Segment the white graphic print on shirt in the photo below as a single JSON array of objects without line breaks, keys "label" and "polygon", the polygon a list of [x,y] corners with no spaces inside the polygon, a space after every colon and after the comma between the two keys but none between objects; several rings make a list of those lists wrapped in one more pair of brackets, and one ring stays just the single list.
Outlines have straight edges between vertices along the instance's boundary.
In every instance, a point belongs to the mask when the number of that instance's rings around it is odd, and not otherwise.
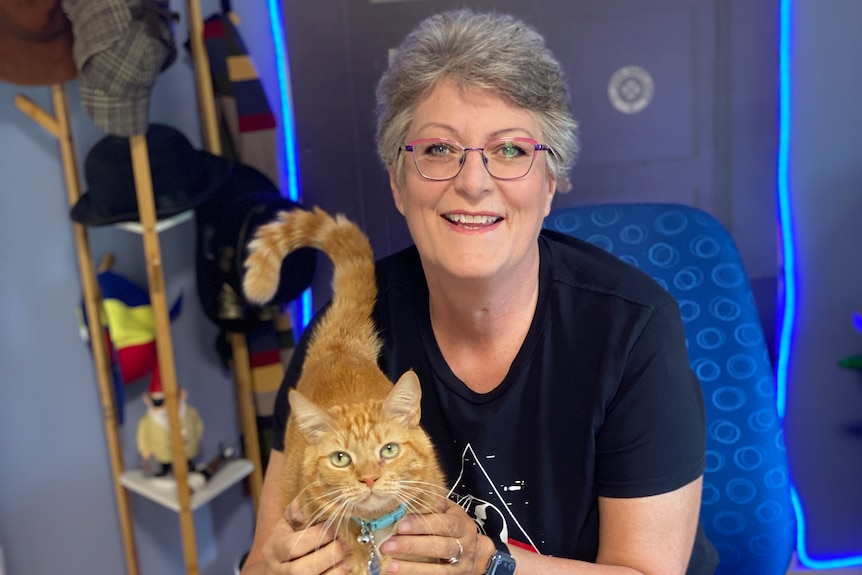
[{"label": "white graphic print on shirt", "polygon": [[[462,453],[460,474],[454,482],[448,497],[459,504],[473,518],[482,534],[518,547],[534,552],[539,553],[538,548],[512,512],[507,502],[473,449],[472,445],[468,443]],[[524,481],[516,481],[514,484],[500,488],[506,492],[517,492],[523,496]],[[486,493],[471,493],[470,485],[477,486],[487,485]],[[486,455],[484,459],[493,459],[494,455]]]}]

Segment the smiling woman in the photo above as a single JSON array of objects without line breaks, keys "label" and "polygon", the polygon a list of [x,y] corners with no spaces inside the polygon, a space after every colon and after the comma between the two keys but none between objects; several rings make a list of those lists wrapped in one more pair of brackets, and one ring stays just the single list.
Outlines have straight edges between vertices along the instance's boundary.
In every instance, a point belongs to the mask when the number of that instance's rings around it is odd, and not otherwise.
[{"label": "smiling woman", "polygon": [[[541,229],[558,185],[576,154],[575,127],[561,68],[537,31],[510,16],[461,10],[434,15],[418,25],[396,49],[377,89],[377,148],[387,170],[395,205],[406,221],[414,245],[376,262],[377,299],[371,319],[383,340],[378,363],[392,382],[411,369],[421,386],[422,425],[433,442],[446,476],[450,495],[434,512],[419,515],[411,508],[376,551],[399,573],[500,575],[516,568],[523,575],[549,572],[589,574],[648,573],[705,575],[714,572],[717,554],[698,526],[705,437],[701,388],[688,366],[684,332],[676,301],[648,276],[588,243]],[[341,571],[334,534],[327,524],[309,525],[294,520],[303,514],[301,496],[286,511],[277,498],[279,478],[295,474],[289,442],[275,442],[265,482],[254,545],[244,574]],[[279,396],[276,425],[284,430],[292,387],[306,378],[303,362],[315,358],[315,327],[329,324],[328,314],[316,319],[298,344]],[[334,467],[352,468],[352,452],[336,447]],[[378,452],[384,462],[387,443],[381,441]]]}]

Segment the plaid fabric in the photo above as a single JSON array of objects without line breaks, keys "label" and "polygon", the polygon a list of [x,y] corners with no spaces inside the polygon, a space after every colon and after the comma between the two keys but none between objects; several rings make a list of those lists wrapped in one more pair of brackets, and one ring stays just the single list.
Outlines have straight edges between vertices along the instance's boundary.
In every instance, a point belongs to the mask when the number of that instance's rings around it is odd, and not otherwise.
[{"label": "plaid fabric", "polygon": [[146,133],[148,124],[149,98],[156,76],[176,59],[176,48],[170,24],[171,15],[167,10],[167,2],[152,0],[64,0],[63,7],[72,23],[74,38],[73,56],[78,69],[81,98],[85,109],[96,125],[108,134],[125,137]]}]

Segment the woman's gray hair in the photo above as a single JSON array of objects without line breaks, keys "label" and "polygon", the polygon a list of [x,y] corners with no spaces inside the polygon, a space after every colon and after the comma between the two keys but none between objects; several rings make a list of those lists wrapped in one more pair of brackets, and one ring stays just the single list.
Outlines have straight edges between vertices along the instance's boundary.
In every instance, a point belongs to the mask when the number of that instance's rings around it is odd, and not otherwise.
[{"label": "woman's gray hair", "polygon": [[379,156],[386,166],[395,166],[397,181],[402,182],[402,162],[397,161],[417,105],[445,78],[453,80],[461,87],[487,89],[519,106],[536,114],[545,141],[554,151],[547,156],[550,174],[559,181],[564,180],[577,152],[576,123],[571,113],[567,84],[561,67],[537,31],[511,16],[493,13],[476,13],[465,9],[446,12],[427,18],[407,36],[395,52],[377,87],[377,144]]}]

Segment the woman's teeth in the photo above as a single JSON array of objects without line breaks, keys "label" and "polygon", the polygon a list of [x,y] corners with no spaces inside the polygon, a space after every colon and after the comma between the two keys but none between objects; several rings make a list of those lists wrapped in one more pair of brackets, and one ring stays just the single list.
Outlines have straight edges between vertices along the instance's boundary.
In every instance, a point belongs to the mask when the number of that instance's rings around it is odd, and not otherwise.
[{"label": "woman's teeth", "polygon": [[501,218],[493,216],[485,215],[450,214],[446,214],[444,217],[450,222],[461,225],[474,226],[481,226],[493,224],[500,220]]}]

